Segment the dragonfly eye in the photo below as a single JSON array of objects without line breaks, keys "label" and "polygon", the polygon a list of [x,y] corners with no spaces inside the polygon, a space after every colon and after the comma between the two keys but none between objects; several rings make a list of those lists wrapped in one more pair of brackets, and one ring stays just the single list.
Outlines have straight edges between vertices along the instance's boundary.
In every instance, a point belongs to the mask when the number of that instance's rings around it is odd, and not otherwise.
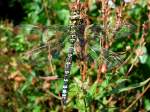
[{"label": "dragonfly eye", "polygon": [[72,10],[70,17],[71,20],[79,19],[80,17],[80,12],[77,10],[73,11]]},{"label": "dragonfly eye", "polygon": [[70,41],[71,44],[74,44],[76,42],[76,38],[71,38]]},{"label": "dragonfly eye", "polygon": [[71,35],[71,39],[75,39],[76,37],[76,35]]}]

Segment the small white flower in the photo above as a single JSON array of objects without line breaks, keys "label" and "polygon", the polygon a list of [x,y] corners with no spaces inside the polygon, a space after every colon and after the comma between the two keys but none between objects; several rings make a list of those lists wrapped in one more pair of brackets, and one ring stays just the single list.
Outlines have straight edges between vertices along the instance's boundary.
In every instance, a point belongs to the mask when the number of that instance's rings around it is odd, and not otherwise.
[{"label": "small white flower", "polygon": [[112,0],[109,0],[108,3],[108,4],[111,8],[115,8],[115,5]]},{"label": "small white flower", "polygon": [[125,4],[126,3],[132,2],[132,0],[124,0]]}]

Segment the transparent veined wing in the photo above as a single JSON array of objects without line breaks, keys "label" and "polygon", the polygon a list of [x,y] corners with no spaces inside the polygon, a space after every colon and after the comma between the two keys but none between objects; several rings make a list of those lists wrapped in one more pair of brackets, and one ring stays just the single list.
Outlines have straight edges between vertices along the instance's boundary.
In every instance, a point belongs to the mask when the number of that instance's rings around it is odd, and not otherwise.
[{"label": "transparent veined wing", "polygon": [[[49,59],[52,59],[59,58],[64,56],[65,57],[67,53],[69,48],[70,28],[70,26],[56,25],[48,26],[30,25],[20,25],[22,26],[17,26],[14,28],[21,30],[21,32],[20,32],[25,38],[25,40],[27,44],[27,52],[23,53],[24,59],[29,60],[30,64],[36,65],[36,66],[40,65],[38,63],[45,65],[49,62],[47,57],[49,57]],[[84,34],[85,28],[84,24],[80,24],[82,25],[75,26],[76,32],[77,37],[81,39],[79,39],[80,43],[81,48],[82,46],[82,44],[81,44],[84,40]],[[62,63],[65,64],[65,62]],[[87,34],[90,35],[92,34]],[[64,55],[65,53],[65,56]]]},{"label": "transparent veined wing", "polygon": [[103,38],[106,38],[107,35],[107,38],[111,38],[109,39],[113,38],[114,40],[128,37],[129,35],[133,34],[137,27],[134,25],[129,23],[125,23],[121,25],[117,28],[110,26],[105,27],[102,25],[97,25],[93,24],[89,25],[85,28],[85,32],[88,39],[90,38],[94,38],[95,39],[99,37],[102,37],[103,35]]},{"label": "transparent veined wing", "polygon": [[96,61],[96,66],[94,67],[98,67],[100,65],[104,65],[102,64],[106,65],[107,69],[107,71],[111,70],[118,67],[118,66],[122,65],[125,60],[126,54],[126,52],[113,52],[112,50],[105,48],[101,48],[97,46],[97,48],[88,48],[88,52],[87,56],[85,56],[89,63],[92,64],[90,63],[95,63]]},{"label": "transparent veined wing", "polygon": [[[82,57],[85,57],[92,62],[96,62],[95,61],[102,64],[101,60],[103,63],[107,65],[108,70],[112,69],[112,68],[122,64],[124,62],[125,58],[125,51],[119,52],[113,52],[111,49],[111,47],[112,43],[118,40],[126,38],[128,39],[127,37],[133,34],[136,29],[136,26],[131,24],[125,24],[117,28],[108,27],[106,28],[100,25],[89,25],[85,30],[84,41],[82,38],[80,44],[80,45],[84,47],[86,47],[80,51],[79,52],[79,53],[85,55]],[[86,51],[83,50],[86,49]]]},{"label": "transparent veined wing", "polygon": [[114,67],[118,67],[123,64],[123,63],[125,60],[124,61],[125,57],[125,52],[114,52],[110,50],[106,49],[102,48],[104,49],[101,49],[102,53],[101,52],[102,56],[101,56],[104,61],[104,64],[106,64],[108,70],[110,70],[114,68]]},{"label": "transparent veined wing", "polygon": [[[23,64],[27,64],[37,69],[38,70],[42,70],[48,72],[46,73],[50,73],[50,71],[53,71],[59,66],[61,66],[62,70],[64,68],[65,60],[67,53],[67,52],[69,45],[68,36],[69,38],[69,26],[57,25],[48,26],[48,27],[37,25],[17,25],[19,26],[14,26],[10,27],[4,26],[0,28],[1,31],[4,31],[8,33],[6,35],[10,34],[10,38],[13,38],[13,40],[18,39],[23,43],[23,50],[21,51],[19,61]],[[54,66],[57,65],[59,65],[58,66]]]},{"label": "transparent veined wing", "polygon": [[[19,26],[14,27],[11,29],[7,29],[13,31],[13,36],[21,38],[23,38],[26,46],[26,49],[22,56],[24,60],[28,62],[32,65],[42,67],[48,65],[52,63],[51,60],[58,61],[57,59],[63,58],[63,63],[61,64],[65,64],[65,61],[64,61],[68,51],[66,50],[69,48],[69,44],[70,26],[56,25],[49,26],[33,25],[21,25]],[[109,37],[114,37],[114,40],[126,37],[132,33],[134,29],[132,25],[123,25],[116,29],[109,27],[106,28],[100,25],[90,25],[86,26],[83,24],[80,25],[75,27],[77,32],[76,31],[78,38],[78,44],[76,48],[77,49],[78,49],[80,45],[80,50],[76,50],[82,59],[90,59],[94,61],[97,60],[101,56],[109,66],[112,66],[110,63],[117,63],[113,65],[113,66],[116,65],[121,62],[119,56],[120,55],[113,55],[111,54],[116,54],[118,53],[113,53],[111,50],[105,49],[105,46],[101,45],[101,39],[102,37],[105,41],[109,41]],[[109,31],[109,35],[105,35],[108,34],[107,31]],[[105,53],[102,53],[102,49],[103,51]],[[104,55],[104,54],[108,54],[109,55]]]}]

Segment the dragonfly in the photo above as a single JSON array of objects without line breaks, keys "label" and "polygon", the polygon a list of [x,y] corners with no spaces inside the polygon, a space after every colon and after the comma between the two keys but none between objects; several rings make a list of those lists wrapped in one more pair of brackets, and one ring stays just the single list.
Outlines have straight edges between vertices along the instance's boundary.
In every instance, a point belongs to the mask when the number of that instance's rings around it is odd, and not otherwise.
[{"label": "dragonfly", "polygon": [[[72,64],[72,60],[74,55],[74,46],[76,49],[76,54],[78,58],[82,61],[86,61],[90,64],[98,61],[97,65],[104,63],[107,65],[108,70],[111,70],[112,68],[122,64],[123,60],[121,57],[120,53],[115,52],[111,51],[108,47],[105,47],[104,43],[113,43],[113,41],[128,37],[130,35],[134,32],[135,28],[135,26],[131,24],[125,23],[123,24],[119,27],[115,29],[112,27],[108,25],[108,27],[96,24],[91,24],[89,25],[85,24],[83,19],[81,19],[80,14],[80,6],[78,2],[76,5],[73,10],[72,8],[70,19],[70,25],[66,26],[62,25],[53,25],[49,26],[37,25],[23,25],[15,26],[12,31],[15,37],[20,36],[26,37],[24,38],[24,42],[28,52],[23,53],[21,56],[22,56],[22,60],[24,63],[27,62],[31,64],[36,69],[40,68],[44,68],[46,64],[47,65],[50,66],[50,70],[53,75],[55,75],[56,74],[53,66],[54,64],[52,63],[60,63],[56,61],[59,60],[65,60],[62,65],[65,65],[64,70],[64,84],[62,92],[62,98],[63,104],[66,104],[67,100],[68,82]],[[109,32],[109,36],[106,36],[106,29],[108,32],[108,28],[111,32]],[[47,71],[47,74],[49,74],[49,71]]]}]

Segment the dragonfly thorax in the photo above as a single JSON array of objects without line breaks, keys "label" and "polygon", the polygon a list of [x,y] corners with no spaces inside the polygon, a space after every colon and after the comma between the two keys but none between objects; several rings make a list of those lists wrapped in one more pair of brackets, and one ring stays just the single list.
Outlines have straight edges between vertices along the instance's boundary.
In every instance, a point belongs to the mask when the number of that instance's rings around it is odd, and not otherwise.
[{"label": "dragonfly thorax", "polygon": [[70,22],[70,43],[73,44],[76,42],[77,38],[77,28],[80,24],[80,11],[78,10],[73,10],[71,11]]}]

